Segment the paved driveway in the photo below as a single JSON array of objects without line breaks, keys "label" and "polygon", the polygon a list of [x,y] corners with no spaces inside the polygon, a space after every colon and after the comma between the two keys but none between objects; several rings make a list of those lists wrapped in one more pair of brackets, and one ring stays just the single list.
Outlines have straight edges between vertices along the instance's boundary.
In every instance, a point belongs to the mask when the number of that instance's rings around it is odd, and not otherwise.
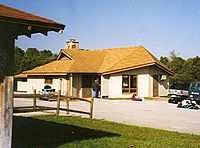
[{"label": "paved driveway", "polygon": [[[96,99],[94,105],[94,118],[101,119],[118,122],[131,125],[135,125],[163,129],[181,132],[185,132],[189,133],[198,134],[200,135],[200,110],[196,110],[177,108],[175,104],[170,104],[165,101],[152,101],[136,102],[129,100],[116,100],[112,101],[108,100]],[[89,110],[89,104],[82,102],[70,102],[70,109],[79,109],[87,111]],[[15,99],[14,106],[30,105],[32,102],[27,99]],[[57,102],[38,101],[38,105],[44,105],[55,106]],[[62,101],[61,106],[65,107],[65,103]],[[30,113],[23,115],[31,115]],[[66,114],[63,111],[62,114]],[[85,114],[84,117],[88,117]],[[76,115],[73,113],[69,113],[72,114]],[[36,113],[39,114],[41,113]],[[18,115],[20,114],[15,114]]]}]

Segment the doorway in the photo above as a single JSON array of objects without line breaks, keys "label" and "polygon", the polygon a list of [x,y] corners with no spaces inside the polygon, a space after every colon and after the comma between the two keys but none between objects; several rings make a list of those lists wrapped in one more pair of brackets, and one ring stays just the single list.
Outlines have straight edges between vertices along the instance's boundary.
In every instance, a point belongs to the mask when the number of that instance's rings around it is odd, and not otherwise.
[{"label": "doorway", "polygon": [[82,75],[82,96],[83,98],[87,98],[92,96],[92,88],[93,76],[91,75]]},{"label": "doorway", "polygon": [[158,97],[159,96],[158,93],[158,84],[159,76],[157,75],[153,75],[153,97]]}]

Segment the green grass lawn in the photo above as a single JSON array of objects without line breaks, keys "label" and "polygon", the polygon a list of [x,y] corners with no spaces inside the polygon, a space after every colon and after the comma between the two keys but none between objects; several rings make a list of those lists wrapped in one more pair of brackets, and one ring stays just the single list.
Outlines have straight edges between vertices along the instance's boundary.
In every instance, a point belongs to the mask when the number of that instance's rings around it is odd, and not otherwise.
[{"label": "green grass lawn", "polygon": [[169,148],[173,147],[186,148],[196,148],[200,147],[200,135],[185,134],[149,128],[140,127],[136,126],[131,126],[102,120],[90,119],[75,117],[53,116],[38,116],[30,118],[26,117],[14,117],[13,134],[13,148],[39,148],[72,147],[76,148],[99,147],[99,148],[104,147],[119,148],[136,147],[143,148],[147,147],[158,148]]}]

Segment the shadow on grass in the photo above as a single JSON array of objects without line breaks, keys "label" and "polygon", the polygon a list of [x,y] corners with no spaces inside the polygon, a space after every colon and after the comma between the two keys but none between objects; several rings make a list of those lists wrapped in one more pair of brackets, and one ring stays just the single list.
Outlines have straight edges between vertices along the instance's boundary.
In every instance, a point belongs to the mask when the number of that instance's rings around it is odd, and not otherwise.
[{"label": "shadow on grass", "polygon": [[84,128],[77,126],[69,125],[46,121],[32,118],[24,117],[18,117],[14,116],[13,123],[13,136],[12,147],[15,148],[23,148],[40,147],[45,148],[43,147],[53,148],[68,142],[78,141],[90,139],[94,139],[106,137],[113,137],[120,136],[120,135],[103,131]]}]

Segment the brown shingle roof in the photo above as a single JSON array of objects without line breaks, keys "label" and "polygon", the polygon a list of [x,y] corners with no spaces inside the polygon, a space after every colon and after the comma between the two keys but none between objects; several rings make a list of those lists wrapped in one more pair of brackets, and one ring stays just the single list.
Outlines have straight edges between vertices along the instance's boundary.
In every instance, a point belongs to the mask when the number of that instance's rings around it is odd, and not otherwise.
[{"label": "brown shingle roof", "polygon": [[31,75],[38,74],[47,74],[51,75],[56,74],[64,74],[69,71],[72,66],[72,65],[74,62],[74,60],[70,60],[64,59],[62,60],[54,61],[50,63],[46,64],[42,66],[37,67],[31,70],[23,72],[23,73],[28,74],[33,74]]},{"label": "brown shingle roof", "polygon": [[87,50],[69,49],[65,49],[61,50],[61,53],[67,55],[65,56],[71,57],[71,61],[70,59],[59,59],[58,57],[58,61],[53,62],[40,67],[38,67],[28,72],[28,74],[39,74],[62,73],[94,73],[109,74],[124,71],[143,67],[153,65],[155,65],[161,68],[165,71],[171,75],[174,74],[155,57],[147,50],[142,46],[132,46],[134,47],[118,48],[107,49],[99,50]]}]

